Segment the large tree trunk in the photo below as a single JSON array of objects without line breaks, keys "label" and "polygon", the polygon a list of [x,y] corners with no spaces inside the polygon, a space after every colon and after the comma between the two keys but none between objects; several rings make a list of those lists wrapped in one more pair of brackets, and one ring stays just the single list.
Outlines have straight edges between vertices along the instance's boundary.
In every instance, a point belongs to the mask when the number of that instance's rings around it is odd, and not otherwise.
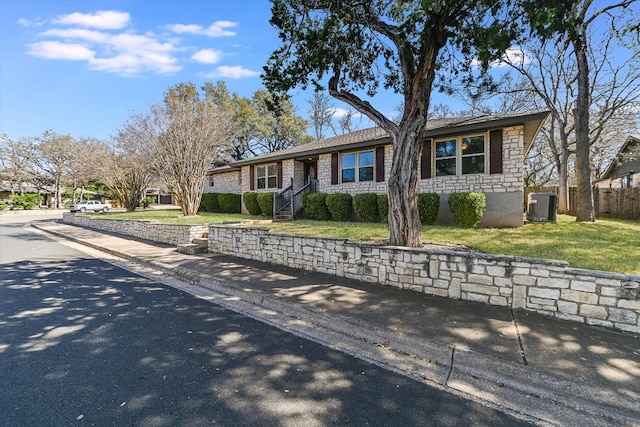
[{"label": "large tree trunk", "polygon": [[419,190],[418,181],[419,162],[421,150],[421,140],[419,136],[422,132],[413,127],[401,130],[394,144],[394,152],[388,185],[389,207],[389,222],[390,244],[400,246],[418,247],[422,245],[421,232],[421,225],[417,203]]},{"label": "large tree trunk", "polygon": [[572,41],[577,61],[578,69],[577,81],[578,83],[578,93],[576,101],[575,117],[576,147],[576,175],[577,183],[576,206],[576,221],[595,221],[595,215],[591,184],[589,129],[589,77],[588,64],[586,52],[585,38],[579,33]]},{"label": "large tree trunk", "polygon": [[565,214],[569,213],[569,189],[568,166],[569,153],[566,141],[563,141],[561,145],[561,152],[559,157],[558,178],[558,213]]}]

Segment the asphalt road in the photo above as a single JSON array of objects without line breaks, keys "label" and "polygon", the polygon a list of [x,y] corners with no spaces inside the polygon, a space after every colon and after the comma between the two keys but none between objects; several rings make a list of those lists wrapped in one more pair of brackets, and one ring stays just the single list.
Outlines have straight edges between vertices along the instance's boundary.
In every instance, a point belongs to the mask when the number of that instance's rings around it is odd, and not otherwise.
[{"label": "asphalt road", "polygon": [[22,426],[340,426],[514,426],[529,425],[493,409],[441,391],[283,331],[88,256],[21,227],[20,220],[0,221],[0,426]]}]

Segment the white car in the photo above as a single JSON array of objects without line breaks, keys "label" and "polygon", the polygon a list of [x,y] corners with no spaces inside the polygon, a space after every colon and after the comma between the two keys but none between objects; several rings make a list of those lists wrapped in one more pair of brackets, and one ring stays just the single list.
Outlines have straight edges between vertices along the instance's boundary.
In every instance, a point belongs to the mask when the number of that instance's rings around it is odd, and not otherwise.
[{"label": "white car", "polygon": [[89,201],[84,201],[73,204],[69,206],[71,212],[83,212],[88,211],[101,212],[108,212],[112,207],[112,205],[107,203],[103,203],[97,200],[87,200]]}]

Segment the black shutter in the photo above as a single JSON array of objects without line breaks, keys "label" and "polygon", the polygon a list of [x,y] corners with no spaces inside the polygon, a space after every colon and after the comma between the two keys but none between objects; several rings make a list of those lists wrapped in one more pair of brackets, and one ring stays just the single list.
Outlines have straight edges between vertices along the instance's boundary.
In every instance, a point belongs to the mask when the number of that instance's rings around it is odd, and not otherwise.
[{"label": "black shutter", "polygon": [[421,174],[420,175],[421,179],[429,179],[432,177],[431,158],[431,153],[432,139],[424,139],[422,146],[422,152],[420,166],[420,170]]},{"label": "black shutter", "polygon": [[277,162],[277,188],[281,189],[283,184],[283,168],[282,161],[278,161],[280,162]]},{"label": "black shutter", "polygon": [[385,163],[384,159],[385,147],[381,146],[376,148],[375,154],[376,170],[376,182],[381,182],[385,181]]},{"label": "black shutter", "polygon": [[255,165],[250,165],[250,189],[252,192],[255,188]]},{"label": "black shutter", "polygon": [[338,153],[332,153],[331,158],[331,184],[333,185],[337,185],[338,183]]},{"label": "black shutter", "polygon": [[503,173],[503,135],[502,128],[498,130],[494,130],[490,132],[490,174],[499,174]]}]

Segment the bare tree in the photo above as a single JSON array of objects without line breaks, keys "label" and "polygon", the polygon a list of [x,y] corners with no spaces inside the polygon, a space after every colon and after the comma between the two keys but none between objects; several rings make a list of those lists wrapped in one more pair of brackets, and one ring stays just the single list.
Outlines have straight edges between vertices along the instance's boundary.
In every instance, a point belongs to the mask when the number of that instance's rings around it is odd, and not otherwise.
[{"label": "bare tree", "polygon": [[[602,56],[603,63],[594,62],[589,53],[593,39],[590,31],[595,22],[600,22],[610,26],[613,36],[610,41],[637,32],[638,28],[628,23],[638,24],[637,12],[631,7],[635,0],[602,3],[591,0],[578,0],[567,2],[559,2],[555,0],[522,0],[527,18],[534,33],[544,38],[555,37],[562,45],[562,49],[557,52],[561,54],[568,53],[575,65],[572,84],[576,95],[571,99],[574,104],[572,110],[574,123],[575,155],[575,165],[577,189],[576,214],[576,221],[595,221],[595,212],[591,184],[591,174],[590,149],[599,131],[594,124],[600,122],[591,118],[595,91],[593,87],[602,81],[594,75],[604,77],[604,73],[611,73],[611,77],[617,75],[616,69],[623,70],[607,60],[610,56]],[[631,68],[634,77],[623,84],[625,72],[621,72],[617,87],[611,86],[615,94],[620,86],[625,93],[640,78],[636,67]],[[637,55],[632,55],[632,61],[638,61]],[[610,110],[601,106],[600,111]],[[617,28],[626,28],[621,33]],[[619,99],[616,95],[611,99]]]},{"label": "bare tree", "polygon": [[111,144],[95,143],[95,153],[96,164],[100,173],[100,178],[116,195],[127,211],[134,211],[144,196],[144,192],[154,176],[152,153],[151,147],[155,145],[158,138],[154,128],[152,118],[149,114],[132,114],[128,120],[118,132]]},{"label": "bare tree", "polygon": [[182,83],[172,87],[165,93],[164,104],[152,106],[152,111],[157,137],[157,143],[153,145],[153,161],[157,171],[175,197],[184,216],[192,216],[197,214],[201,200],[203,188],[202,184],[205,178],[207,167],[215,161],[216,156],[227,151],[234,136],[233,116],[228,110],[218,107],[205,97],[201,97],[194,84]]},{"label": "bare tree", "polygon": [[59,135],[51,131],[46,131],[39,137],[35,138],[32,148],[32,161],[35,166],[34,175],[41,177],[49,185],[53,187],[54,191],[53,207],[58,208],[62,208],[62,187],[67,176],[67,167],[71,159],[75,142],[71,136],[67,135]]},{"label": "bare tree", "polygon": [[32,159],[29,143],[24,140],[15,140],[3,133],[0,139],[0,180],[8,182],[12,193],[17,192],[22,194],[23,185],[31,180],[31,176],[30,172],[33,168]]},{"label": "bare tree", "polygon": [[332,98],[325,93],[316,91],[310,99],[309,97],[306,101],[309,106],[308,113],[314,132],[314,136],[316,140],[325,139],[325,128],[329,127],[329,128],[333,129],[333,119],[335,108],[332,102]]},{"label": "bare tree", "polygon": [[356,111],[350,108],[344,110],[344,112],[338,119],[338,123],[343,135],[344,134],[350,133],[354,131],[354,127],[353,122],[357,115]]},{"label": "bare tree", "polygon": [[85,188],[89,182],[98,178],[98,168],[96,164],[96,153],[98,150],[97,141],[87,138],[74,141],[72,152],[67,167],[67,174],[70,178],[72,185],[72,202],[75,203],[77,190],[80,190],[79,200],[83,200]]},{"label": "bare tree", "polygon": [[[562,214],[568,212],[568,189],[572,171],[577,171],[574,155],[576,155],[576,123],[575,116],[578,93],[578,67],[575,57],[567,47],[567,40],[562,37],[553,42],[531,43],[524,47],[520,57],[528,59],[515,61],[506,58],[502,60],[519,73],[527,87],[522,90],[534,96],[536,102],[541,101],[543,106],[552,112],[542,131],[549,148],[550,156],[557,171],[559,191],[559,200],[558,211]],[[589,75],[588,96],[590,103],[588,130],[588,147],[589,171],[594,165],[591,156],[594,151],[603,151],[602,144],[611,144],[612,139],[601,137],[608,124],[613,125],[614,121],[621,127],[622,112],[639,99],[640,86],[639,60],[637,56],[630,55],[625,59],[615,53],[615,38],[606,37],[598,41],[591,41],[592,34],[587,32],[588,38],[587,52]],[[589,189],[587,200],[582,203],[588,205],[592,197]],[[588,220],[592,217],[583,212],[584,217]],[[589,181],[595,177],[590,172]],[[629,129],[628,125],[621,128]]]}]

